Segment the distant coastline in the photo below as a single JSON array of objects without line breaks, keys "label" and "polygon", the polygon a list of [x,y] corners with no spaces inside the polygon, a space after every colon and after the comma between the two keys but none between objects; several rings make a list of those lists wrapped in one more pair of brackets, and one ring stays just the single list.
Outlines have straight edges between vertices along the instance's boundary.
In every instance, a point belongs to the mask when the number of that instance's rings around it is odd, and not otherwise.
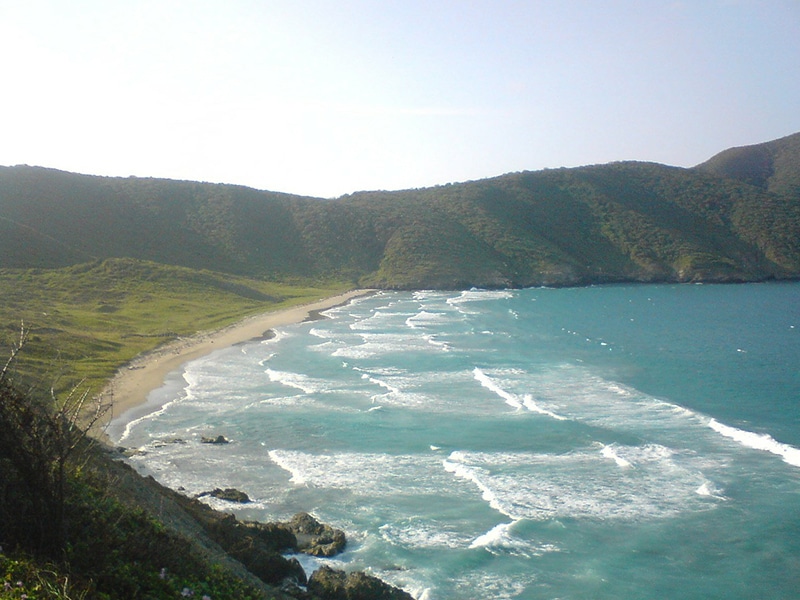
[{"label": "distant coastline", "polygon": [[274,336],[273,328],[322,318],[322,312],[345,304],[356,298],[376,293],[371,289],[357,289],[315,302],[280,310],[272,311],[247,318],[223,329],[209,332],[199,332],[192,336],[178,339],[153,350],[140,355],[118,370],[101,394],[103,401],[111,402],[113,406],[109,419],[105,426],[146,402],[151,392],[163,384],[168,374],[178,369],[184,364],[220,349],[250,341],[268,339]]}]

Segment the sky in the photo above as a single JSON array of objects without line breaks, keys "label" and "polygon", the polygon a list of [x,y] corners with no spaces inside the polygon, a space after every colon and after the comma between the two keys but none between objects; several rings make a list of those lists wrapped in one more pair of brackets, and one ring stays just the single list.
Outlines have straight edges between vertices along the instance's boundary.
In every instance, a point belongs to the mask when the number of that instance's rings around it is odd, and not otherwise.
[{"label": "sky", "polygon": [[761,143],[800,131],[800,0],[186,0],[0,0],[0,165],[28,164],[96,175],[154,177],[238,184],[261,189],[328,198],[363,190],[406,189],[479,179],[511,172],[635,160],[690,167],[729,147]]}]

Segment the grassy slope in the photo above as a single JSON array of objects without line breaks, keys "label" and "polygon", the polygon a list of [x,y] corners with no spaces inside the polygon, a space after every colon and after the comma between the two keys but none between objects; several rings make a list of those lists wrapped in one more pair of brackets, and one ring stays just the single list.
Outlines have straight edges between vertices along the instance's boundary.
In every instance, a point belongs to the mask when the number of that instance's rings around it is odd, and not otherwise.
[{"label": "grassy slope", "polygon": [[0,291],[4,300],[0,306],[0,342],[7,348],[18,336],[21,323],[30,329],[29,345],[19,368],[23,373],[41,379],[58,379],[57,389],[69,388],[81,380],[96,392],[118,367],[137,355],[177,336],[188,335],[200,330],[217,329],[249,315],[303,303],[344,291],[349,286],[337,282],[310,284],[306,282],[279,283],[130,259],[110,259],[60,269],[42,270],[0,269]]}]

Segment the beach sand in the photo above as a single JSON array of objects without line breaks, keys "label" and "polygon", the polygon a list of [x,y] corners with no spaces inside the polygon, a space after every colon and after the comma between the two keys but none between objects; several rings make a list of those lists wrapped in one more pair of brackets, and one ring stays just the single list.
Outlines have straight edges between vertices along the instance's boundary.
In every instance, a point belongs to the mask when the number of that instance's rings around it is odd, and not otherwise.
[{"label": "beach sand", "polygon": [[250,317],[232,325],[216,331],[199,333],[189,337],[181,338],[138,356],[119,370],[103,391],[101,397],[103,401],[112,403],[112,410],[104,421],[104,425],[147,401],[150,392],[162,386],[168,374],[180,368],[183,364],[208,354],[216,350],[251,340],[264,338],[272,328],[303,322],[308,318],[319,318],[319,312],[347,303],[354,298],[371,294],[375,291],[362,289],[351,291],[315,302],[286,309],[273,311]]}]

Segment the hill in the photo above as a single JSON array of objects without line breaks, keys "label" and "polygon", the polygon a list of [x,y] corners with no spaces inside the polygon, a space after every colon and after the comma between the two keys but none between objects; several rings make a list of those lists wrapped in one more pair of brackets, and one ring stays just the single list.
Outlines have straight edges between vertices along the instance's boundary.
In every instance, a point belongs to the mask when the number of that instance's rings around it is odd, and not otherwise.
[{"label": "hill", "polygon": [[732,148],[719,153],[707,161],[697,166],[698,170],[747,183],[765,191],[797,198],[800,194],[800,132],[786,137],[756,145]]},{"label": "hill", "polygon": [[328,200],[259,191],[239,186],[152,179],[92,177],[27,166],[0,168],[0,268],[60,268],[93,260],[127,258],[270,280],[326,279],[355,285],[403,289],[564,285],[625,281],[750,281],[800,276],[800,133],[771,143],[726,151],[693,169],[634,162],[509,174],[484,180],[399,192],[363,192]]}]

